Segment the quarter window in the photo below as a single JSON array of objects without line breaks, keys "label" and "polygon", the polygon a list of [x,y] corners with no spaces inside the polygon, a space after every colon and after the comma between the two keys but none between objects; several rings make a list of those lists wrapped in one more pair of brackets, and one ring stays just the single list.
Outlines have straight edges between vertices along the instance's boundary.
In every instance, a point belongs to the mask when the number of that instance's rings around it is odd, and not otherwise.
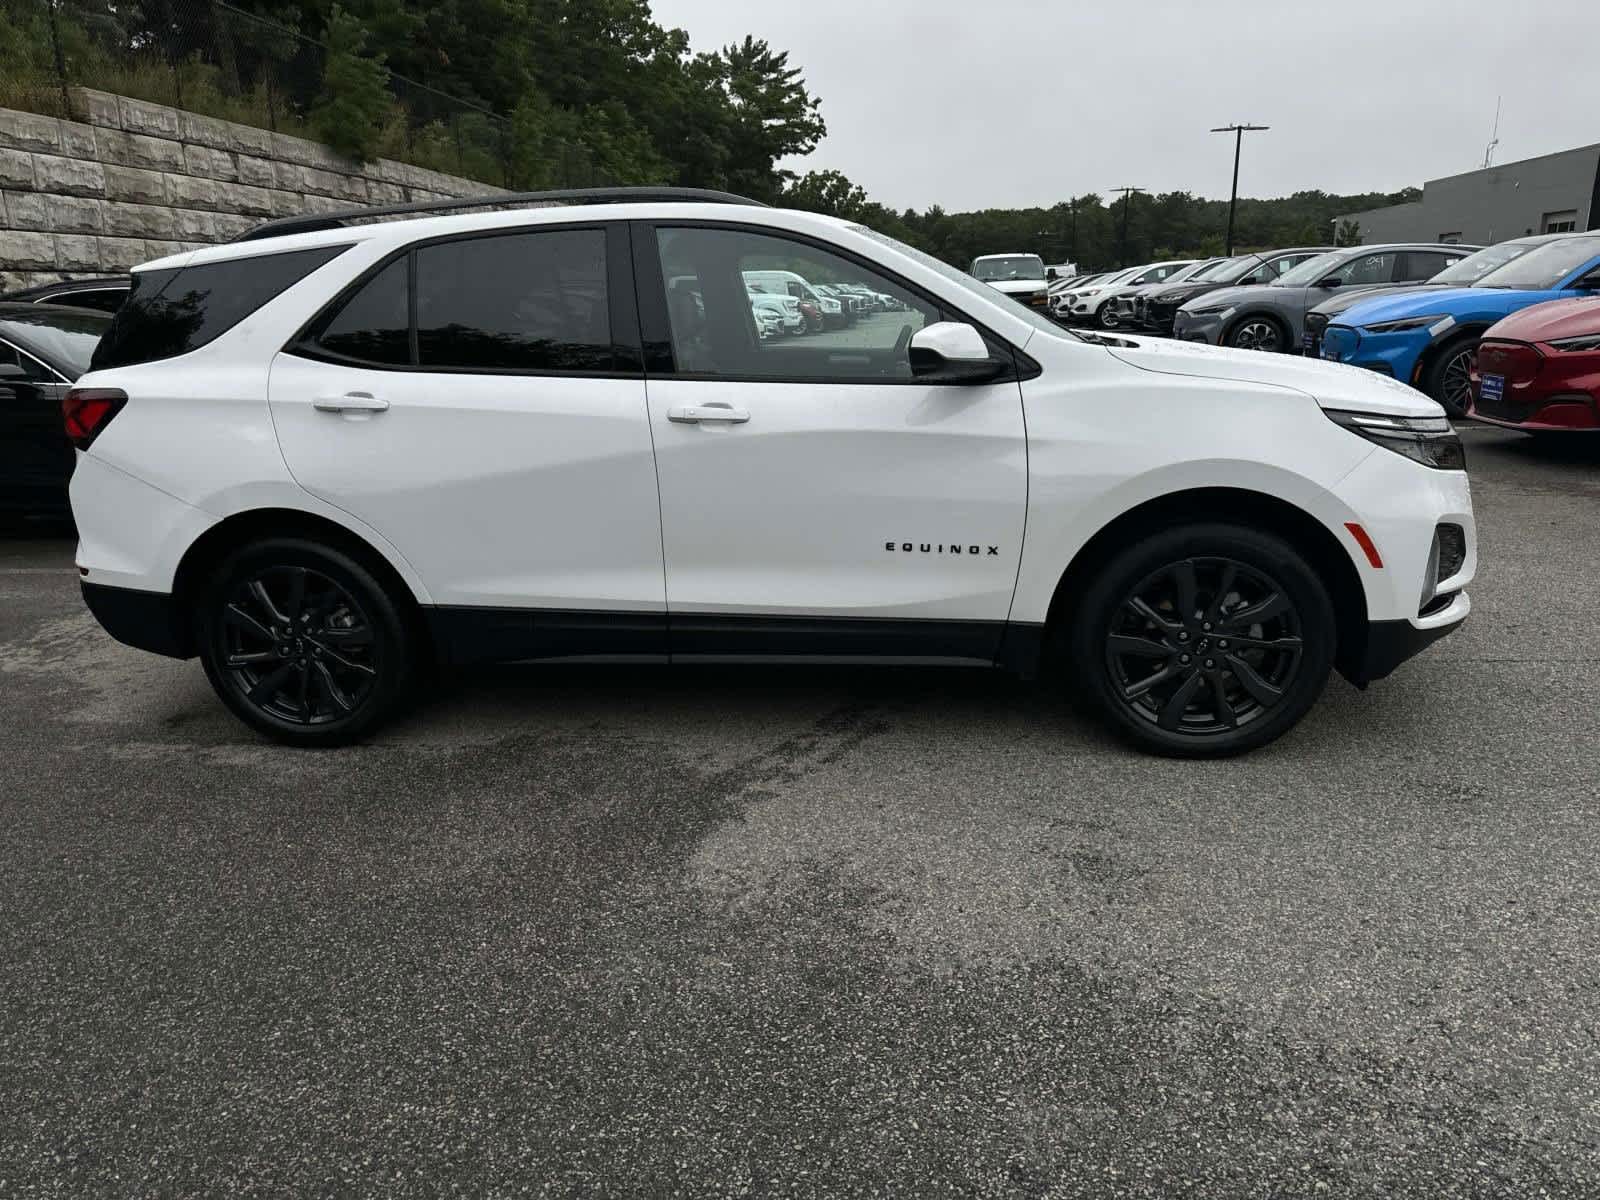
[{"label": "quarter window", "polygon": [[678,374],[757,379],[810,379],[846,382],[912,378],[907,347],[915,331],[940,319],[938,309],[903,287],[843,257],[805,243],[749,231],[702,228],[662,228],[656,234],[675,364]]},{"label": "quarter window", "polygon": [[605,233],[597,229],[565,229],[467,239],[424,246],[416,252],[416,324],[418,364],[425,368],[465,370],[602,371],[614,368],[606,280]]}]

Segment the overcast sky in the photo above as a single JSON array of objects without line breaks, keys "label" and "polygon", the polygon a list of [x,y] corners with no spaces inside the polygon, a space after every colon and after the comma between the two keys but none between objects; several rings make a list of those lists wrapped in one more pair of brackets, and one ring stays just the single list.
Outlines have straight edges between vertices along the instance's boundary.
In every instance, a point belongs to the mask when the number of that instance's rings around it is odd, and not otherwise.
[{"label": "overcast sky", "polygon": [[1232,165],[1232,137],[1206,130],[1236,121],[1272,125],[1271,132],[1246,135],[1240,194],[1267,198],[1316,187],[1336,194],[1393,189],[1481,166],[1499,95],[1503,97],[1497,164],[1600,141],[1600,0],[865,0],[651,0],[658,22],[686,29],[696,50],[709,50],[751,34],[787,51],[822,104],[829,135],[796,169],[838,169],[894,208],[942,205],[949,210],[1041,204],[1125,185],[1226,198]]}]

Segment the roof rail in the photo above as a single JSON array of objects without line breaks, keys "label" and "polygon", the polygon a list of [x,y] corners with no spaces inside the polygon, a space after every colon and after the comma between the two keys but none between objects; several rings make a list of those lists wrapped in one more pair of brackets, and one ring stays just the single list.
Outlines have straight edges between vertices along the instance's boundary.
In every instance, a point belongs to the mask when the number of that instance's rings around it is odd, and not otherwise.
[{"label": "roof rail", "polygon": [[356,221],[414,214],[444,212],[468,209],[487,209],[536,204],[541,205],[675,201],[765,206],[762,202],[722,191],[693,188],[661,187],[606,187],[521,192],[340,210],[273,219],[253,227],[232,240],[238,242],[337,228]]}]

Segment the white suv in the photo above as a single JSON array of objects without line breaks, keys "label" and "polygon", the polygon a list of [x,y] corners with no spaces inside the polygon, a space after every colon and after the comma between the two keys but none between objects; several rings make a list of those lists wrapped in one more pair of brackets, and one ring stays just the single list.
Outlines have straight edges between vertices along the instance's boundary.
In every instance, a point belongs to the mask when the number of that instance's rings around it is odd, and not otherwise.
[{"label": "white suv", "polygon": [[[1259,746],[1285,731],[1313,704],[1333,666],[1363,685],[1463,621],[1476,539],[1461,446],[1436,403],[1392,380],[1341,365],[1160,341],[1073,335],[965,274],[855,223],[698,193],[559,196],[565,205],[351,224],[385,210],[274,221],[243,241],[148,263],[64,410],[79,455],[71,490],[86,603],[113,637],[163,655],[198,656],[223,702],[257,730],[298,745],[343,743],[372,732],[429,664],[567,658],[932,661],[997,666],[1025,675],[1058,661],[1120,732],[1156,752],[1213,756]],[[895,303],[849,327],[793,340],[759,337],[745,273],[773,269],[858,282]]]}]

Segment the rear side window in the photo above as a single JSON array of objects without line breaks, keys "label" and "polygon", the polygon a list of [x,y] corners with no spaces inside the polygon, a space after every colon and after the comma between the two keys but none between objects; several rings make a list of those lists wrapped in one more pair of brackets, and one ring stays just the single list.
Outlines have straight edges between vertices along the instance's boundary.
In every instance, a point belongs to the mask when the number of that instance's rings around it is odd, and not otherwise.
[{"label": "rear side window", "polygon": [[596,228],[512,234],[447,242],[422,247],[416,253],[416,316],[418,364],[425,368],[467,370],[588,371],[611,369],[613,362],[606,282],[605,233]]},{"label": "rear side window", "polygon": [[349,247],[331,246],[134,274],[132,289],[95,353],[90,369],[97,370],[175,357],[206,345],[310,273]]},{"label": "rear side window", "polygon": [[481,236],[426,244],[389,263],[313,324],[295,347],[296,352],[330,361],[446,372],[609,372],[620,368],[612,336],[604,229],[557,229]]}]

